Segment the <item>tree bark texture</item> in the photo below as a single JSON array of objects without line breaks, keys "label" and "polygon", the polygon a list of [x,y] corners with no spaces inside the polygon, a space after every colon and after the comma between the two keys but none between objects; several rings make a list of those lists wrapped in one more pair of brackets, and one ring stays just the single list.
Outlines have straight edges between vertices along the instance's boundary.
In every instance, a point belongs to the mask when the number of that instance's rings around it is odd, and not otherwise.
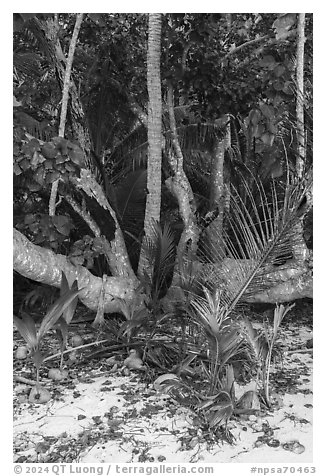
[{"label": "tree bark texture", "polygon": [[184,171],[183,164],[183,156],[177,133],[176,123],[174,111],[173,88],[171,83],[168,88],[167,98],[171,133],[173,146],[169,153],[168,159],[173,173],[173,175],[166,180],[165,183],[170,192],[175,196],[178,202],[180,215],[184,226],[178,246],[177,254],[179,262],[182,257],[190,256],[195,257],[198,245],[199,233],[199,229],[195,215],[196,207],[193,193],[188,179]]},{"label": "tree bark texture", "polygon": [[[304,264],[290,261],[281,266],[273,266],[264,276],[264,290],[253,295],[243,296],[241,301],[251,303],[276,303],[287,302],[307,297],[312,299],[313,295],[313,285],[312,268],[308,261]],[[255,266],[254,260],[238,260],[231,258],[225,258],[222,263],[214,264],[202,264],[198,263],[197,268],[199,274],[204,282],[224,281],[227,289],[229,282],[230,290],[235,290],[237,286],[238,274],[237,269],[241,264],[241,267],[248,267],[249,270]]]},{"label": "tree bark texture", "polygon": [[[121,228],[115,212],[106,198],[101,186],[97,182],[90,171],[85,169],[81,169],[80,178],[74,178],[74,185],[78,188],[82,189],[89,197],[94,198],[101,207],[109,212],[114,221],[115,227],[114,238],[110,242],[103,240],[106,245],[106,255],[108,259],[110,270],[113,276],[119,276],[133,280],[134,282],[138,282],[131,265],[126,247],[125,242]],[[97,237],[97,230],[95,227],[94,232]]]},{"label": "tree bark texture", "polygon": [[[61,283],[61,273],[64,272],[70,285],[77,279],[79,289],[84,288],[80,293],[79,298],[86,307],[93,311],[97,311],[99,304],[103,302],[103,312],[108,313],[121,312],[125,301],[128,305],[132,303],[137,307],[142,305],[144,296],[139,292],[139,283],[133,279],[122,277],[107,277],[103,280],[91,274],[85,267],[72,265],[66,256],[54,253],[53,251],[33,244],[22,234],[14,228],[14,241],[13,266],[15,271],[27,278],[59,288]],[[275,303],[286,302],[305,297],[312,297],[312,273],[308,266],[298,267],[294,264],[286,264],[286,265],[274,268],[265,277],[272,282],[279,281],[265,291],[247,299],[247,302],[264,302]],[[222,271],[220,265],[204,265],[196,261],[196,271],[208,281],[212,282],[216,273],[219,280],[222,272],[226,277],[231,282],[237,279],[237,260],[225,259],[222,266]],[[169,291],[167,296],[169,307],[174,299],[180,299],[177,286],[172,286]],[[252,267],[252,262],[247,264]]]},{"label": "tree bark texture", "polygon": [[[216,217],[208,227],[206,230],[206,234],[208,242],[208,247],[207,251],[210,256],[212,261],[216,261],[216,256],[223,256],[223,244],[221,239],[223,228],[223,222],[226,186],[224,176],[224,157],[226,149],[231,146],[230,124],[226,124],[226,129],[225,136],[221,139],[217,139],[214,148],[212,156],[212,162],[210,174],[210,192],[209,213],[217,213]],[[229,122],[228,115],[225,119]]]},{"label": "tree bark texture", "polygon": [[[148,106],[148,149],[147,172],[147,196],[144,223],[144,239],[151,239],[153,227],[153,222],[159,222],[161,209],[161,178],[162,156],[162,104],[161,81],[160,67],[161,45],[161,30],[162,14],[156,13],[149,13],[149,20],[148,44],[147,57],[147,70]],[[138,274],[141,275],[145,269],[148,274],[151,275],[151,271],[147,262],[143,242],[139,263]]]},{"label": "tree bark texture", "polygon": [[305,32],[305,13],[298,13],[297,30],[297,62],[296,69],[297,91],[296,113],[297,117],[297,131],[298,153],[296,164],[297,173],[299,178],[303,177],[306,153],[305,144],[305,134],[304,111],[304,54]]},{"label": "tree bark texture", "polygon": [[[83,14],[77,14],[76,21],[73,33],[70,44],[69,49],[64,76],[63,90],[62,94],[61,109],[59,129],[58,137],[64,137],[65,126],[68,106],[69,93],[70,83],[70,79],[74,54],[76,46],[78,35],[83,18]],[[54,216],[55,214],[57,193],[58,189],[59,179],[52,183],[49,205],[49,215]]]},{"label": "tree bark texture", "polygon": [[[70,95],[71,99],[70,108],[72,127],[76,138],[86,157],[87,165],[92,171],[94,169],[92,161],[90,158],[91,140],[88,130],[82,125],[85,118],[83,107],[78,94],[76,85],[70,77]],[[53,19],[49,18],[43,23],[39,20],[43,27],[44,28],[46,37],[52,47],[53,53],[52,57],[53,65],[56,70],[62,89],[64,84],[64,79],[66,68],[66,61],[67,61],[61,46],[58,35],[58,23],[56,18]]]},{"label": "tree bark texture", "polygon": [[83,18],[83,14],[77,14],[76,19],[75,25],[72,37],[70,42],[68,54],[65,71],[62,95],[62,99],[60,119],[59,132],[59,137],[64,137],[65,127],[68,105],[70,82],[72,67],[77,40],[79,32]]},{"label": "tree bark texture", "polygon": [[56,254],[51,250],[35,245],[28,240],[25,236],[18,231],[14,229],[14,245],[13,264],[14,270],[27,278],[59,288],[61,283],[61,275],[63,270],[70,285],[77,279],[79,289],[84,288],[79,294],[79,298],[83,304],[91,310],[97,311],[100,300],[101,294],[104,294],[104,312],[108,313],[119,312],[121,309],[121,299],[129,303],[134,302],[141,302],[140,294],[136,290],[138,283],[133,279],[122,277],[106,277],[103,289],[103,280],[99,277],[94,276],[85,267],[72,265],[66,256],[60,254]]},{"label": "tree bark texture", "polygon": [[[296,102],[297,136],[297,149],[296,170],[298,179],[302,179],[304,172],[306,155],[305,132],[304,109],[304,54],[305,32],[305,13],[299,13],[297,20],[297,62],[296,66],[297,98]],[[293,255],[295,259],[304,262],[308,255],[309,251],[306,245],[303,235],[303,219],[296,225],[298,238],[296,244],[293,248]]]}]

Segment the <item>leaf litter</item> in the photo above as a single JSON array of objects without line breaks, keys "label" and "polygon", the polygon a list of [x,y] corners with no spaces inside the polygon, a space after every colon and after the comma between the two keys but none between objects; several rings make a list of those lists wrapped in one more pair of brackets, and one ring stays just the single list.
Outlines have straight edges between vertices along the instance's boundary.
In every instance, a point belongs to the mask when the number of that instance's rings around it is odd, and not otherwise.
[{"label": "leaf litter", "polygon": [[[244,415],[230,421],[228,427],[232,435],[232,444],[214,437],[191,409],[184,407],[170,395],[160,393],[144,377],[144,372],[132,370],[128,376],[123,373],[123,361],[127,355],[122,352],[117,366],[112,359],[84,361],[79,365],[71,362],[67,379],[54,382],[49,380],[45,371],[41,372],[42,384],[51,392],[52,398],[47,404],[32,404],[28,402],[29,385],[14,382],[14,450],[13,461],[20,463],[57,463],[61,462],[96,463],[159,463],[228,463],[232,462],[247,463],[293,463],[312,462],[313,407],[312,376],[312,351],[301,352],[307,348],[312,337],[311,321],[299,322],[288,320],[280,330],[282,357],[271,368],[271,381],[275,396],[273,411],[250,416]],[[32,379],[31,366],[24,361],[19,360],[14,363],[15,374]],[[251,388],[249,384],[243,387],[236,385],[237,399]],[[13,338],[17,347],[21,344],[16,332]]]}]

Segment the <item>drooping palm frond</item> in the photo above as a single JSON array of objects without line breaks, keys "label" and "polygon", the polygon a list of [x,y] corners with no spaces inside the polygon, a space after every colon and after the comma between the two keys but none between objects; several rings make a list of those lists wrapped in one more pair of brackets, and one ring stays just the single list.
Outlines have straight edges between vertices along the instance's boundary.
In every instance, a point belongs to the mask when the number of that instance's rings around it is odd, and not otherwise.
[{"label": "drooping palm frond", "polygon": [[[191,110],[191,105],[185,106],[177,106],[174,108],[180,145],[185,159],[185,167],[186,173],[193,168],[197,171],[209,171],[210,167],[210,158],[208,153],[213,147],[217,139],[222,138],[224,133],[225,125],[222,118],[213,122],[200,122],[199,120]],[[115,179],[128,171],[146,166],[148,146],[146,129],[143,124],[140,124],[135,127],[119,142],[114,147],[107,159],[108,164],[114,162],[114,173]],[[163,133],[165,144],[165,153],[167,155],[172,146],[172,139],[168,115],[163,113]]]},{"label": "drooping palm frond", "polygon": [[146,170],[142,169],[131,173],[115,188],[115,192],[117,203],[117,208],[123,227],[133,233],[133,228],[132,224],[135,220],[144,219],[145,205],[146,192],[147,178],[147,174]]},{"label": "drooping palm frond", "polygon": [[[224,127],[219,123],[195,122],[197,123],[179,124],[177,125],[177,129],[180,145],[183,152],[186,155],[188,151],[195,150],[200,150],[204,151],[211,150],[218,139],[222,138],[224,133]],[[166,136],[166,143],[167,147],[171,148],[172,143],[169,132]]]},{"label": "drooping palm frond", "polygon": [[253,326],[252,322],[247,318],[249,317],[244,317],[240,322],[241,329],[247,345],[248,349],[247,349],[252,361],[259,365],[265,362],[267,356],[268,350],[268,344],[264,335],[261,331],[256,330]]},{"label": "drooping palm frond", "polygon": [[20,126],[24,127],[27,133],[36,138],[42,141],[49,141],[53,137],[54,133],[53,129],[51,125],[49,125],[49,121],[45,119],[42,121],[37,120],[29,114],[21,110],[18,110],[14,112],[15,123]]},{"label": "drooping palm frond", "polygon": [[[46,21],[50,21],[46,14],[38,17],[35,14],[25,22],[19,34],[25,41],[28,44],[32,47],[34,52],[36,50],[46,58],[49,62],[53,63],[56,57],[55,53],[55,49],[53,45],[47,38],[45,33],[46,25]],[[17,47],[17,52],[19,51],[19,47]],[[42,16],[45,18],[40,18]]]},{"label": "drooping palm frond", "polygon": [[16,74],[16,78],[22,78],[26,79],[33,80],[39,79],[42,75],[43,71],[40,64],[41,60],[41,56],[34,52],[14,52],[13,57],[13,64]]},{"label": "drooping palm frond", "polygon": [[114,164],[112,176],[114,181],[117,182],[127,173],[147,166],[147,159],[148,145],[146,132],[143,125],[139,125],[115,146],[108,159],[108,160]]},{"label": "drooping palm frond", "polygon": [[297,225],[301,217],[300,209],[310,191],[312,185],[311,178],[295,183],[287,183],[282,195],[273,183],[268,196],[259,180],[254,180],[255,190],[250,189],[248,185],[244,182],[247,199],[245,204],[235,188],[232,188],[230,211],[226,214],[225,229],[220,241],[222,245],[214,249],[215,263],[215,271],[207,280],[213,288],[218,287],[222,292],[222,300],[231,312],[243,297],[245,297],[262,292],[278,283],[271,273],[278,265],[282,264],[284,257],[292,254],[292,250],[298,238],[298,230]]},{"label": "drooping palm frond", "polygon": [[145,239],[145,251],[147,259],[152,266],[153,271],[151,281],[151,291],[152,297],[161,297],[162,293],[166,290],[168,280],[172,278],[172,274],[175,263],[175,258],[176,250],[173,233],[170,226],[166,222],[161,228],[160,224],[155,222],[152,226],[151,238]]}]

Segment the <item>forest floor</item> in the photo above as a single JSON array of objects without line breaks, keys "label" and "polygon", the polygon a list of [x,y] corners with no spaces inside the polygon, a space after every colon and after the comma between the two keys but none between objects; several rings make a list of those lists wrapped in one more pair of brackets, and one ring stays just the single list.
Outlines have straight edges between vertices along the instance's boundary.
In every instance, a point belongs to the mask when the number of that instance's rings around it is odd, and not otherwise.
[{"label": "forest floor", "polygon": [[[282,351],[282,358],[272,366],[271,383],[279,398],[279,408],[258,417],[253,415],[248,419],[235,418],[228,423],[234,439],[233,444],[215,440],[199,424],[195,414],[189,409],[183,407],[169,395],[158,393],[140,371],[124,375],[122,365],[125,354],[121,356],[121,365],[112,366],[112,359],[88,360],[71,364],[67,379],[56,383],[46,377],[46,373],[41,374],[42,383],[51,393],[52,399],[44,404],[33,404],[27,399],[31,386],[14,380],[14,425],[13,460],[17,463],[157,463],[161,462],[170,463],[311,463],[313,459],[312,437],[313,433],[312,419],[313,414],[312,349],[308,348],[312,338],[312,304],[298,302],[294,312],[287,315],[281,325],[278,342]],[[15,377],[33,378],[33,367],[31,361],[14,360]],[[94,338],[92,329],[88,324],[77,329],[86,342]],[[23,343],[16,330],[14,336],[14,348]],[[239,398],[245,389],[237,385],[236,391]]]}]

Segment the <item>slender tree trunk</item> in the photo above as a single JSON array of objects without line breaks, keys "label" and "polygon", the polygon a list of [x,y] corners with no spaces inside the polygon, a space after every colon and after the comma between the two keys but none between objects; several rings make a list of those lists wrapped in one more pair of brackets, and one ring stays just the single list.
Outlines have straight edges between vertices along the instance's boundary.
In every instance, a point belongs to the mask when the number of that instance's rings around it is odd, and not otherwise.
[{"label": "slender tree trunk", "polygon": [[225,153],[231,142],[230,131],[229,117],[226,115],[226,129],[225,136],[221,139],[217,139],[215,145],[212,156],[212,164],[210,174],[210,193],[209,210],[207,218],[208,220],[211,215],[212,223],[206,228],[206,234],[208,241],[208,254],[212,260],[214,262],[224,255],[223,250],[222,239],[224,210],[226,195],[226,189],[224,167],[224,159]]},{"label": "slender tree trunk", "polygon": [[[297,127],[297,149],[296,170],[298,180],[302,179],[304,173],[306,156],[305,133],[304,110],[304,54],[305,32],[305,14],[299,12],[297,22],[297,63],[296,68],[297,98],[296,105]],[[309,252],[303,236],[304,229],[303,218],[296,226],[297,238],[295,246],[292,248],[294,259],[299,262],[303,262],[308,258]]]},{"label": "slender tree trunk", "polygon": [[176,126],[176,122],[174,112],[173,89],[171,83],[168,87],[167,100],[168,105],[170,126],[172,138],[172,147],[169,153],[169,162],[174,175],[168,178],[165,183],[170,192],[176,197],[179,206],[179,210],[184,226],[177,249],[177,261],[173,278],[172,286],[176,286],[178,281],[178,277],[183,259],[195,259],[198,245],[199,233],[199,229],[195,215],[196,207],[193,193],[188,179],[184,171],[183,164],[183,156],[179,142]]},{"label": "slender tree trunk", "polygon": [[150,277],[151,273],[150,264],[147,262],[144,244],[146,239],[150,239],[153,233],[153,222],[160,222],[161,200],[161,177],[162,155],[162,107],[161,84],[160,66],[161,46],[161,29],[162,15],[157,13],[149,13],[149,20],[148,46],[147,57],[147,83],[149,103],[148,104],[148,149],[147,172],[147,196],[144,223],[144,238],[139,261],[138,274],[141,275],[145,270]]},{"label": "slender tree trunk", "polygon": [[[83,125],[85,118],[83,107],[78,94],[77,88],[72,78],[70,78],[70,112],[74,134],[80,146],[85,154],[87,166],[90,170],[94,171],[92,160],[90,159],[91,139],[88,130]],[[67,61],[61,46],[58,36],[59,27],[58,22],[57,15],[55,15],[54,19],[50,18],[43,22],[39,20],[38,21],[42,26],[44,28],[46,37],[52,47],[53,52],[52,57],[53,64],[55,68],[60,82],[60,85],[63,89]]]},{"label": "slender tree trunk", "polygon": [[[61,110],[59,130],[59,137],[64,137],[66,119],[68,104],[70,84],[70,79],[75,49],[79,32],[83,18],[83,14],[79,13],[81,14],[77,14],[76,21],[72,37],[70,44],[69,49],[64,78],[63,93],[62,92]],[[49,215],[54,217],[56,208],[56,200],[59,182],[59,179],[52,184],[49,205]]]},{"label": "slender tree trunk", "polygon": [[302,178],[304,171],[306,153],[305,142],[305,134],[304,111],[304,54],[305,32],[305,13],[298,13],[297,30],[298,31],[297,38],[297,64],[296,68],[297,90],[296,115],[297,115],[297,131],[298,153],[296,164],[297,174],[299,178]]}]

